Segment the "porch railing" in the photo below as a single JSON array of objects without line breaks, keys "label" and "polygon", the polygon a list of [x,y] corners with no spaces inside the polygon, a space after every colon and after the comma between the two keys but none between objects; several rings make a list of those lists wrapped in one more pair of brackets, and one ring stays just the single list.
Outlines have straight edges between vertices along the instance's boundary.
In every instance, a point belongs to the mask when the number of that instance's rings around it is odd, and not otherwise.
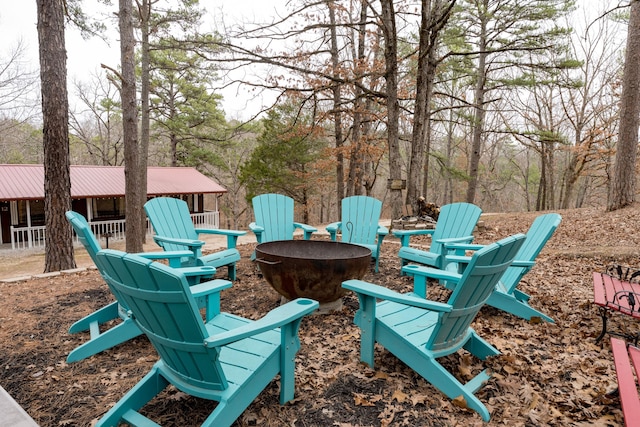
[{"label": "porch railing", "polygon": [[[44,248],[46,239],[45,232],[45,226],[17,227],[12,226],[10,228],[12,250],[19,250],[37,248]],[[93,221],[89,223],[93,232],[99,240],[104,240],[117,241],[125,239],[125,234],[126,222],[123,218],[119,220],[101,221]],[[191,215],[195,228],[219,228],[219,212],[215,211],[210,212],[196,213]],[[153,233],[149,223],[147,220],[147,235],[151,236]],[[77,242],[75,235],[74,238]]]}]

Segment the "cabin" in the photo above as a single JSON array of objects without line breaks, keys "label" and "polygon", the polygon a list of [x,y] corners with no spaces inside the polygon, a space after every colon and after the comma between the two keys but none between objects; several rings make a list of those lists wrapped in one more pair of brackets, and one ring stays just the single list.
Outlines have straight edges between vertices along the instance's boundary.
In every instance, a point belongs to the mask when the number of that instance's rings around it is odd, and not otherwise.
[{"label": "cabin", "polygon": [[[45,238],[44,194],[44,165],[27,165],[1,164],[0,169],[0,244],[11,244],[12,249],[21,249],[44,246]],[[125,222],[125,181],[124,166],[101,166],[71,165],[70,170],[72,209],[84,215],[98,238],[123,239]],[[147,197],[169,196],[181,198],[187,202],[195,224],[200,227],[219,228],[218,198],[227,192],[225,188],[193,168],[181,167],[149,167],[147,175]]]}]

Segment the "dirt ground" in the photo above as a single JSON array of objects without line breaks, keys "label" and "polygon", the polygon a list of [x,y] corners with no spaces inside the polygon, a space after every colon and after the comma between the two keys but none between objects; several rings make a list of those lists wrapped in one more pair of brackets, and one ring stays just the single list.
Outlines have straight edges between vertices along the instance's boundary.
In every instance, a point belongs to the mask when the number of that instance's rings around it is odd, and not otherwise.
[{"label": "dirt ground", "polygon": [[[591,273],[613,263],[640,266],[640,205],[607,214],[602,208],[560,211],[564,220],[530,272],[522,281],[519,288],[531,295],[531,304],[554,318],[555,324],[528,322],[487,306],[474,322],[474,329],[503,353],[482,363],[463,351],[441,359],[441,363],[462,379],[489,366],[494,376],[478,394],[491,412],[491,421],[485,424],[476,413],[460,408],[380,346],[376,349],[374,370],[359,363],[359,330],[352,322],[359,303],[353,295],[344,296],[342,310],[305,318],[300,329],[301,349],[297,356],[296,399],[281,407],[278,402],[279,384],[275,379],[236,421],[235,426],[472,426],[476,425],[541,426],[623,425],[619,399],[616,394],[616,378],[608,339],[594,343],[602,324],[592,300]],[[88,339],[88,333],[68,334],[72,322],[112,301],[111,295],[95,269],[0,284],[0,383],[42,427],[90,426],[148,371],[158,356],[143,336],[71,365],[65,362],[68,352]],[[280,304],[280,297],[263,279],[249,257],[254,244],[241,245],[242,260],[238,267],[238,281],[222,294],[222,310],[255,319]],[[164,426],[197,426],[213,409],[215,403],[187,396],[171,388],[147,406],[147,414]],[[487,243],[517,232],[525,232],[538,213],[484,215],[483,225],[476,234],[476,242]],[[411,288],[410,278],[400,277],[397,239],[386,238],[378,275],[370,271],[365,279],[403,292]],[[617,327],[636,328],[638,323],[617,317],[611,322]],[[430,299],[438,299],[437,287],[430,287]],[[16,276],[24,274],[14,259]]]}]

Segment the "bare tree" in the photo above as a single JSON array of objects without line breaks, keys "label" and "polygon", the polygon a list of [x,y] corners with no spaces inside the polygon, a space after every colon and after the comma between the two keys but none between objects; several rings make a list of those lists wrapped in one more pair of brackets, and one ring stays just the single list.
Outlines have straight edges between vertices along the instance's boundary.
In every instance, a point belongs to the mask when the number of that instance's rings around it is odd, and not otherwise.
[{"label": "bare tree", "polygon": [[[344,190],[344,180],[342,178],[344,174],[344,156],[341,150],[343,144],[342,121],[342,103],[341,84],[334,83],[332,88],[333,104],[334,126],[334,136],[336,151],[336,175],[339,179],[336,179],[336,193],[338,196],[338,206],[340,206],[340,201],[345,193]],[[326,1],[329,12],[330,36],[330,49],[332,72],[337,77],[340,73],[340,69],[339,48],[337,38],[337,26],[335,10],[336,4],[333,0]]]},{"label": "bare tree", "polygon": [[[614,117],[618,101],[610,87],[619,85],[621,70],[618,53],[622,48],[610,20],[601,19],[586,26],[585,32],[578,37],[574,37],[572,45],[576,57],[582,59],[582,65],[579,70],[567,70],[565,79],[569,85],[561,90],[562,108],[566,116],[570,133],[574,135],[566,150],[566,163],[563,174],[563,188],[559,208],[564,209],[574,207],[581,208],[580,184],[588,175],[593,174],[601,161],[601,156],[610,156],[609,146],[613,137],[614,131],[610,130],[617,121]],[[572,84],[578,77],[583,84]]]},{"label": "bare tree", "polygon": [[620,112],[619,134],[610,197],[606,208],[610,211],[625,207],[635,201],[635,170],[637,154],[638,136],[638,127],[640,120],[640,0],[633,0],[631,3],[630,16],[628,28]]},{"label": "bare tree", "polygon": [[390,194],[392,214],[392,218],[396,219],[402,216],[402,188],[395,184],[402,179],[401,157],[399,146],[399,125],[400,107],[398,97],[398,44],[396,26],[396,18],[393,0],[381,0],[381,24],[385,45],[385,60],[386,68],[385,72],[386,86],[387,116],[387,132],[389,155],[389,168],[391,184]]},{"label": "bare tree", "polygon": [[420,176],[426,168],[423,168],[428,143],[430,111],[436,68],[439,61],[436,57],[436,50],[440,34],[449,18],[456,1],[430,0],[422,0],[421,9],[421,19],[419,35],[418,60],[413,128],[411,144],[411,156],[409,160],[409,168],[407,182],[406,205],[415,204],[419,196],[424,196],[421,192],[420,183]]},{"label": "bare tree", "polygon": [[47,240],[45,255],[45,272],[57,271],[75,268],[71,228],[65,217],[65,212],[71,209],[71,191],[69,153],[67,75],[66,64],[65,31],[65,5],[63,0],[37,0],[37,27],[39,46],[43,125],[45,215],[46,236]]},{"label": "bare tree", "polygon": [[75,107],[70,113],[70,126],[72,134],[82,143],[76,148],[72,143],[71,150],[71,160],[73,164],[81,164],[86,163],[117,166],[123,164],[122,151],[122,128],[119,90],[111,79],[105,79],[94,73],[90,82],[82,82],[74,81],[73,86],[73,91],[80,102],[79,107]]},{"label": "bare tree", "polygon": [[[20,41],[10,50],[0,55],[0,118],[5,119],[9,119],[13,124],[23,123],[29,120],[37,113],[37,109],[39,105],[38,99],[32,95],[33,91],[37,86],[38,80],[38,73],[25,68],[23,63],[25,52],[25,45]],[[4,131],[6,128],[0,126],[0,131]]]}]

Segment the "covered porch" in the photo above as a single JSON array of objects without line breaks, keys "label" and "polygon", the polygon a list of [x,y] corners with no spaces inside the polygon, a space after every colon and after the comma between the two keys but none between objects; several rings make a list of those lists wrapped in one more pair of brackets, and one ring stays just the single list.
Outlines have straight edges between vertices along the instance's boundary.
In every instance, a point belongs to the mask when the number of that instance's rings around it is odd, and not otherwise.
[{"label": "covered porch", "polygon": [[[42,165],[0,165],[0,180],[10,185],[0,187],[0,243],[17,250],[44,247],[46,243],[44,196],[44,179]],[[126,226],[124,187],[124,168],[103,166],[71,166],[71,179],[72,209],[86,217],[95,235],[107,245],[109,241],[124,240]],[[148,181],[147,192],[148,198],[167,196],[179,198],[187,202],[195,227],[219,228],[220,221],[218,205],[218,198],[227,191],[214,181],[192,168],[176,168],[150,167],[148,171]],[[151,237],[152,229],[147,222],[147,232]]]}]

